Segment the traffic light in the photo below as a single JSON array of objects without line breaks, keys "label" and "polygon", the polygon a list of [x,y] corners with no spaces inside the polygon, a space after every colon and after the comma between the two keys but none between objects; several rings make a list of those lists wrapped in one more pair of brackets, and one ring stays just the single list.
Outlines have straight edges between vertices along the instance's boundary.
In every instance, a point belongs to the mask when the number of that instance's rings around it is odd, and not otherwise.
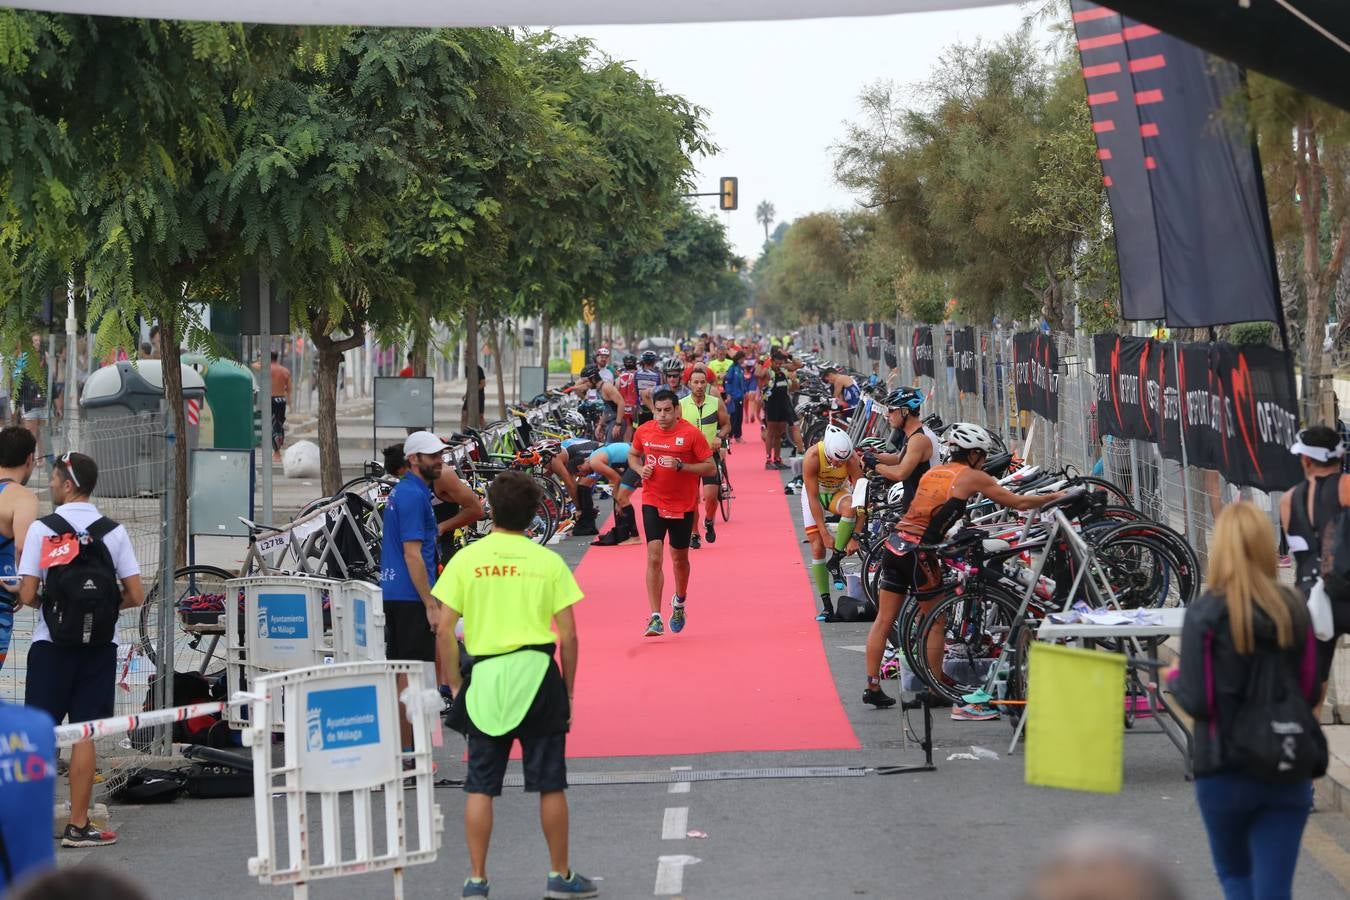
[{"label": "traffic light", "polygon": [[721,177],[720,183],[719,206],[721,210],[731,211],[738,209],[738,177]]}]

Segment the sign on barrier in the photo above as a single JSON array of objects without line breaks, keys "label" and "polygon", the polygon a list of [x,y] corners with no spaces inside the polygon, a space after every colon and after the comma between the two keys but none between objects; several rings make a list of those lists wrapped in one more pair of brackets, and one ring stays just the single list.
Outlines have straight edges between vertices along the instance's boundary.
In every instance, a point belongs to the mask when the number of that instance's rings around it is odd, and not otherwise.
[{"label": "sign on barrier", "polygon": [[362,581],[340,582],[333,604],[333,657],[336,662],[349,662],[385,659],[385,619],[383,610],[382,591],[377,585]]},{"label": "sign on barrier", "polygon": [[[284,707],[283,760],[275,763],[269,727],[254,724],[244,735],[253,752],[255,822],[258,852],[249,862],[249,872],[265,884],[293,884],[295,898],[306,898],[308,881],[393,869],[395,898],[403,897],[403,868],[435,861],[444,823],[434,797],[431,748],[439,697],[428,678],[427,664],[385,661],[320,666],[259,677],[254,689],[259,724],[279,717],[273,707]],[[397,703],[403,702],[413,729],[413,751],[401,751]],[[383,799],[382,828],[376,825],[375,806]],[[411,803],[405,796],[404,778],[412,779]],[[399,695],[397,677],[407,678],[407,689]],[[316,794],[319,802],[311,809],[310,800]]]},{"label": "sign on barrier", "polygon": [[[226,609],[227,661],[227,686],[231,696],[240,691],[252,691],[252,683],[262,675],[320,665],[333,660],[333,642],[326,632],[325,613],[343,583],[333,580],[301,575],[261,575],[227,580],[227,598],[236,598],[235,610]],[[231,727],[242,728],[250,724],[251,712],[246,706],[230,708],[227,718]],[[272,726],[279,728],[281,723],[277,720]]]}]

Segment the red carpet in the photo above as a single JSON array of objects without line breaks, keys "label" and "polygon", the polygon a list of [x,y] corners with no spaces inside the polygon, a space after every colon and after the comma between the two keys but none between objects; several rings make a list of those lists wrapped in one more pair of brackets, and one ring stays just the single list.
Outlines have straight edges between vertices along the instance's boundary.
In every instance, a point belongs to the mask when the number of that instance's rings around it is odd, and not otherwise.
[{"label": "red carpet", "polygon": [[734,446],[729,472],[734,488],[731,523],[717,522],[717,543],[692,551],[687,626],[678,636],[668,632],[669,598],[675,588],[668,557],[662,613],[668,633],[656,639],[642,636],[649,616],[645,590],[645,545],[590,548],[575,575],[586,597],[576,608],[580,646],[573,725],[568,742],[569,757],[676,755],[721,752],[859,748],[858,742],[839,701],[824,652],[810,585],[787,503],[778,474],[765,470],[758,441]]}]

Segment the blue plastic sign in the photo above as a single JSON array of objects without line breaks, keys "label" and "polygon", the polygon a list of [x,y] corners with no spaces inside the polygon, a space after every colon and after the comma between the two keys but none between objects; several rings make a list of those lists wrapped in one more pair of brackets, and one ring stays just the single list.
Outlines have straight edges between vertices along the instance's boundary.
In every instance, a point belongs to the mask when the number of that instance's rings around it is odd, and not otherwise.
[{"label": "blue plastic sign", "polygon": [[260,593],[258,597],[257,624],[259,638],[271,640],[307,640],[309,635],[308,627],[307,600],[305,594],[282,594]]},{"label": "blue plastic sign", "polygon": [[306,714],[308,750],[313,751],[342,749],[378,743],[380,739],[377,692],[374,685],[310,692]]},{"label": "blue plastic sign", "polygon": [[357,647],[365,648],[367,644],[367,604],[364,599],[358,597],[354,599],[354,620],[355,642]]}]

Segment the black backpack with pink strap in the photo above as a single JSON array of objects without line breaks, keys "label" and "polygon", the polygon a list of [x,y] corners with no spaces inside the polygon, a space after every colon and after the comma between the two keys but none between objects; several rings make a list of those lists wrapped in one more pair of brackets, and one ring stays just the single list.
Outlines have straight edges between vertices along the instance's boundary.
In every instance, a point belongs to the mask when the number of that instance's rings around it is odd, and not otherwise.
[{"label": "black backpack with pink strap", "polygon": [[53,642],[58,645],[101,647],[112,642],[116,634],[121,602],[121,589],[112,555],[105,545],[105,538],[119,525],[106,517],[100,517],[82,534],[60,515],[52,514],[38,520],[54,533],[47,541],[72,538],[78,550],[63,561],[50,559],[44,546],[43,561],[47,563],[42,601],[42,612]]}]

